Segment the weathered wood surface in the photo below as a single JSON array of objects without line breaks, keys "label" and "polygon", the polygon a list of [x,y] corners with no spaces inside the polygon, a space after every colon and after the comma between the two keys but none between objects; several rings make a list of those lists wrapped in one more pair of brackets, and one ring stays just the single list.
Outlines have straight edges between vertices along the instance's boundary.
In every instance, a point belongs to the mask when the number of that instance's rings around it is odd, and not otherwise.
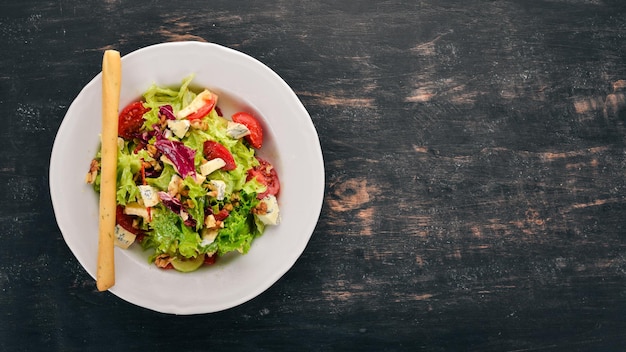
[{"label": "weathered wood surface", "polygon": [[[0,141],[0,314],[0,350],[198,350],[498,350],[616,351],[626,349],[626,108],[626,3],[617,0],[487,1],[257,1],[4,1],[0,6]],[[114,47],[124,54],[149,44],[182,40],[210,41],[236,49],[258,58],[282,76],[303,101],[318,131],[326,164],[326,194],[320,221],[305,253],[291,270],[269,290],[246,304],[217,314],[183,317],[162,315],[133,306],[108,293],[97,293],[94,283],[68,250],[54,219],[48,191],[48,163],[54,137],[68,106],[83,86],[98,72],[103,50]]]}]

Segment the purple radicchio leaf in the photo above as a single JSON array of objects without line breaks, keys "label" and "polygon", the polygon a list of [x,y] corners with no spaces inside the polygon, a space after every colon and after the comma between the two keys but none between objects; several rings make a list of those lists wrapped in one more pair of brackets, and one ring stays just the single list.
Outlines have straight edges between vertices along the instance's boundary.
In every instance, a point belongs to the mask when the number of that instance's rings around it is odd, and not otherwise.
[{"label": "purple radicchio leaf", "polygon": [[154,145],[160,151],[173,163],[180,175],[184,178],[190,175],[193,177],[195,176],[195,169],[194,160],[196,151],[186,146],[181,142],[172,140],[168,140],[164,138],[157,138],[157,140]]},{"label": "purple radicchio leaf", "polygon": [[164,115],[168,120],[176,120],[176,118],[174,115],[173,111],[173,107],[170,105],[164,105],[159,107],[159,113],[160,115]]},{"label": "purple radicchio leaf", "polygon": [[152,137],[157,137],[157,139],[161,137],[163,133],[160,128],[161,127],[157,124],[153,124],[153,127],[152,125],[153,130],[149,131],[144,131],[136,137],[141,141],[141,142],[147,145]]},{"label": "purple radicchio leaf", "polygon": [[159,191],[158,195],[163,205],[182,218],[184,224],[190,227],[195,228],[196,224],[197,224],[196,220],[192,218],[183,205],[180,200],[176,198],[171,196],[167,192]]},{"label": "purple radicchio leaf", "polygon": [[153,178],[157,178],[158,177],[162,174],[162,170],[155,170],[155,168],[149,168],[145,169],[145,177]]}]

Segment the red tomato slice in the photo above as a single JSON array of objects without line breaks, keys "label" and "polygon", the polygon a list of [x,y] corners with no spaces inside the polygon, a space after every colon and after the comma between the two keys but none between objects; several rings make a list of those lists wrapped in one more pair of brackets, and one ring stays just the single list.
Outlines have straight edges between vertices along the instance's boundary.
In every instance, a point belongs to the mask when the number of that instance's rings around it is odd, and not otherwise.
[{"label": "red tomato slice", "polygon": [[122,111],[119,115],[118,130],[118,136],[119,136],[125,139],[130,140],[134,138],[135,134],[139,132],[144,122],[143,115],[152,109],[144,107],[143,102],[139,101],[128,104]]},{"label": "red tomato slice", "polygon": [[206,104],[201,107],[195,112],[191,114],[186,117],[188,120],[192,120],[201,119],[208,115],[215,106],[216,102],[215,95],[210,93],[210,97],[205,98],[204,100]]},{"label": "red tomato slice", "polygon": [[142,235],[142,230],[133,227],[133,216],[124,213],[124,207],[119,204],[116,208],[116,223],[126,230],[136,235]]},{"label": "red tomato slice", "polygon": [[257,195],[257,199],[263,199],[268,195],[272,195],[276,196],[279,192],[280,188],[280,184],[277,172],[271,164],[267,161],[258,157],[256,157],[260,164],[252,169],[248,171],[247,181],[255,177],[262,184],[267,186],[267,190],[264,192]]},{"label": "red tomato slice", "polygon": [[232,122],[240,123],[246,126],[250,130],[250,134],[244,137],[247,142],[255,149],[261,149],[263,142],[263,130],[261,125],[257,119],[249,113],[243,112],[236,112],[232,117]]},{"label": "red tomato slice", "polygon": [[210,256],[207,254],[205,255],[204,264],[207,265],[211,265],[215,263],[217,258],[217,254],[214,254]]},{"label": "red tomato slice", "polygon": [[215,220],[222,221],[226,219],[229,215],[229,211],[225,209],[221,209],[217,214],[213,214],[215,219]]},{"label": "red tomato slice", "polygon": [[221,168],[227,172],[236,168],[236,164],[232,155],[228,150],[228,149],[219,143],[214,141],[205,141],[203,148],[204,155],[208,161],[209,160],[220,158],[227,164]]}]

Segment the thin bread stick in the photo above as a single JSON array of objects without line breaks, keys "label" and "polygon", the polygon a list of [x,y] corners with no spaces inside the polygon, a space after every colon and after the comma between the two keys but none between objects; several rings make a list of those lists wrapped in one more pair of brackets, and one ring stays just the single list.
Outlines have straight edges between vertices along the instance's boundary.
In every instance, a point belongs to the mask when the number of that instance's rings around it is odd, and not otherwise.
[{"label": "thin bread stick", "polygon": [[101,146],[101,178],[99,212],[99,233],[96,282],[99,291],[105,291],[112,287],[115,283],[114,246],[116,219],[116,195],[118,116],[121,80],[121,63],[120,52],[113,50],[106,50],[103,57],[102,70],[102,123]]}]

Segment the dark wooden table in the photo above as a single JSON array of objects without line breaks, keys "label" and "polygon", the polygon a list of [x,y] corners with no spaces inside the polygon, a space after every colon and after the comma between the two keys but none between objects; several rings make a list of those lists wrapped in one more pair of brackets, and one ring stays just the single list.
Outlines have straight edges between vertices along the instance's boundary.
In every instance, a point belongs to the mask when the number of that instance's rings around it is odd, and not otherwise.
[{"label": "dark wooden table", "polygon": [[[0,350],[118,350],[332,351],[336,350],[521,351],[621,351],[626,349],[626,4],[623,0],[434,1],[203,1],[41,1],[13,0],[0,3]],[[267,291],[247,303],[219,313],[189,316],[165,315],[134,306],[109,293],[97,293],[94,282],[69,251],[54,218],[48,189],[48,166],[53,140],[67,108],[83,86],[100,71],[102,51],[112,47],[125,54],[150,44],[183,40],[209,41],[237,49],[262,61],[284,78],[304,103],[319,134],[326,166],[325,204],[309,245],[294,267]]]}]

